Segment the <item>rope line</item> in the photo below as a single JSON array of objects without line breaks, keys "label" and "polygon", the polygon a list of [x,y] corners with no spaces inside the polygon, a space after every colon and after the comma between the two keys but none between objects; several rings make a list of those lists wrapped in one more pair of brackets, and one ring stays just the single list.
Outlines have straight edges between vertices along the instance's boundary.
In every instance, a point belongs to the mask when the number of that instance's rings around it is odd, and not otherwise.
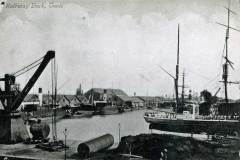
[{"label": "rope line", "polygon": [[34,68],[38,66],[41,62],[40,62],[36,64],[30,68],[29,68],[23,72],[18,74],[14,74],[15,76],[16,77],[17,77],[25,73]]},{"label": "rope line", "polygon": [[[13,75],[14,75],[18,76],[23,74],[35,67],[41,63],[42,62],[38,62],[44,58],[44,56],[40,58],[28,65],[13,73]],[[23,71],[22,73],[20,72]],[[27,71],[24,71],[25,70]]]}]

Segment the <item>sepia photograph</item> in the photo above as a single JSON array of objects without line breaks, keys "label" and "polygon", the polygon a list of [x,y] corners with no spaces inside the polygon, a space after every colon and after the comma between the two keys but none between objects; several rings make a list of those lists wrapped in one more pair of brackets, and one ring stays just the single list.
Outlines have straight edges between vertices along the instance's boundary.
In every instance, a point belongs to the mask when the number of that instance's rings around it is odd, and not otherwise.
[{"label": "sepia photograph", "polygon": [[179,160],[240,160],[240,0],[0,0],[0,160]]}]

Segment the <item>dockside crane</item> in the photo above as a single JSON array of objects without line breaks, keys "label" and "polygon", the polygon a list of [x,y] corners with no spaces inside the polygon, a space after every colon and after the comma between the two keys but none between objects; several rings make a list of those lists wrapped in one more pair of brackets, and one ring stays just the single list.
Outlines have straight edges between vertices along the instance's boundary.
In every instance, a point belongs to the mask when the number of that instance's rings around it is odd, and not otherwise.
[{"label": "dockside crane", "polygon": [[[0,143],[13,143],[20,142],[25,140],[29,137],[28,134],[27,130],[19,113],[16,112],[26,96],[32,88],[46,67],[51,60],[51,59],[55,58],[55,51],[48,51],[45,56],[42,57],[36,61],[12,74],[5,74],[4,78],[0,78],[0,81],[4,81],[4,90],[0,90],[0,100],[2,103],[4,109],[0,110],[0,119],[1,121],[0,126],[2,134],[0,134]],[[19,88],[19,85],[16,84],[16,77],[21,75],[34,68],[37,67],[38,65],[38,67],[25,86],[21,92]]]}]

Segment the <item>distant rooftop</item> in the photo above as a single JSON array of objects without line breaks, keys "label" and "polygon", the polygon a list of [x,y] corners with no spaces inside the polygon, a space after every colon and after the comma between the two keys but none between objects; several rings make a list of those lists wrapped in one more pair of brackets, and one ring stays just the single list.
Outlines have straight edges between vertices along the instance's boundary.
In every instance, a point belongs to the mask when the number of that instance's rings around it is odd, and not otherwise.
[{"label": "distant rooftop", "polygon": [[131,96],[133,97],[130,97],[132,101],[132,102],[139,103],[143,103],[145,101],[136,96]]},{"label": "distant rooftop", "polygon": [[128,101],[132,101],[131,97],[130,97],[126,95],[117,95],[117,97],[118,97],[124,101],[127,102]]},{"label": "distant rooftop", "polygon": [[107,89],[103,88],[93,88],[89,90],[84,94],[94,91],[96,93],[98,93],[103,94],[105,89],[106,91],[106,93],[110,95],[114,94],[115,95],[123,95],[127,96],[127,95],[123,90],[119,89],[115,89],[105,88]]},{"label": "distant rooftop", "polygon": [[[60,94],[56,95],[56,98],[57,102],[58,102],[65,97],[67,100],[72,101],[72,100],[77,99],[79,102],[83,103],[87,103],[88,101],[84,95],[69,95]],[[25,97],[24,102],[32,102],[39,101],[39,99],[38,94],[29,94]],[[48,94],[43,94],[43,99],[42,99],[44,103],[47,103],[48,101],[51,102],[52,100],[52,95]]]},{"label": "distant rooftop", "polygon": [[136,96],[139,98],[143,100],[144,101],[160,101],[158,102],[163,101],[163,98],[162,97],[150,96]]}]

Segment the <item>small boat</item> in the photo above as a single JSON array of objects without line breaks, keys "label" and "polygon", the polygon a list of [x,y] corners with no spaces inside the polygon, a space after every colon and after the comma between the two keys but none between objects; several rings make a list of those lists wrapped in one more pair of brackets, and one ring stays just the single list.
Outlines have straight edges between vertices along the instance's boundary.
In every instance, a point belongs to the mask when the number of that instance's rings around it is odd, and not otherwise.
[{"label": "small boat", "polygon": [[101,112],[103,115],[107,115],[118,114],[119,112],[119,107],[115,105],[106,105],[106,106],[102,108]]}]

